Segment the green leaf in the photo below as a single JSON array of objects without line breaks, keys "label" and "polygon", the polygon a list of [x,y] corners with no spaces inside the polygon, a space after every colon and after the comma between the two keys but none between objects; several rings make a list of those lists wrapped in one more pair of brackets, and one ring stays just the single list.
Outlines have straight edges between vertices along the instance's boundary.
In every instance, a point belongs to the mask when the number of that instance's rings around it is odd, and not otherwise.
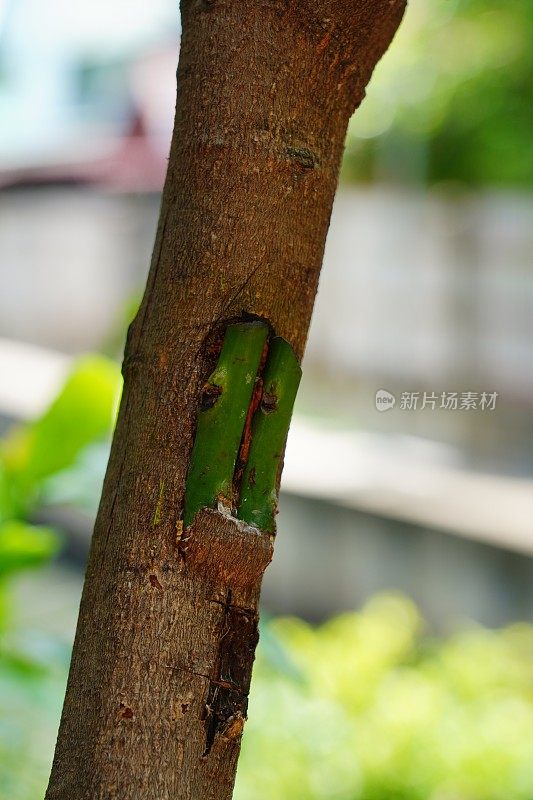
[{"label": "green leaf", "polygon": [[18,511],[17,516],[27,512],[28,507],[35,500],[36,488],[46,478],[72,465],[81,451],[89,444],[107,437],[111,434],[121,385],[120,368],[115,362],[100,356],[87,356],[77,362],[58,396],[41,418],[28,426],[15,429],[4,442],[2,454],[12,498]]},{"label": "green leaf", "polygon": [[38,566],[49,559],[57,552],[59,545],[59,538],[53,529],[42,526],[34,526],[19,520],[11,520],[0,525],[0,578],[17,571],[24,569]]},{"label": "green leaf", "polygon": [[44,504],[49,505],[69,505],[90,513],[96,514],[101,494],[104,477],[110,449],[109,442],[99,441],[90,445],[81,452],[72,466],[55,474],[45,481],[41,497]]}]

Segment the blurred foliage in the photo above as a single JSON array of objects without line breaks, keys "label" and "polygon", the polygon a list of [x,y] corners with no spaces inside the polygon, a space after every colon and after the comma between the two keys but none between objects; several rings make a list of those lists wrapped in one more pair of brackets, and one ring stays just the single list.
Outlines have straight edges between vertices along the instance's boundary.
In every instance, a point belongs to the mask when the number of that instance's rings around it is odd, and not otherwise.
[{"label": "blurred foliage", "polygon": [[404,597],[386,595],[375,598],[359,613],[341,615],[316,629],[297,619],[275,619],[268,627],[269,637],[277,639],[292,667],[289,671],[269,657],[263,636],[253,681],[249,713],[234,800],[429,800],[530,800],[533,795],[533,627],[520,623],[497,632],[473,627],[439,642],[424,635],[423,623],[415,607]]},{"label": "blurred foliage", "polygon": [[411,0],[393,46],[377,67],[365,100],[350,124],[343,173],[347,180],[374,179],[420,182],[431,181],[457,181],[474,185],[495,184],[529,187],[533,184],[533,47],[533,2],[525,0]]},{"label": "blurred foliage", "polygon": [[[473,627],[441,640],[428,637],[416,608],[403,596],[381,595],[369,602],[360,613],[347,613],[315,628],[298,619],[274,619],[263,625],[234,800],[467,800],[530,800],[533,795],[533,627],[522,623],[495,632]],[[67,655],[48,647],[26,665],[3,661],[0,677],[3,721],[6,714],[17,720],[15,737],[12,724],[0,723],[0,794],[13,800],[38,800],[44,795],[67,672]]]},{"label": "blurred foliage", "polygon": [[61,706],[64,694],[70,653],[68,645],[40,635],[35,631],[10,630],[7,634],[3,632],[0,653],[0,797],[12,800],[42,800],[51,765]]},{"label": "blurred foliage", "polygon": [[[16,800],[36,800],[43,796],[43,782],[49,769],[59,709],[63,694],[69,655],[69,645],[51,639],[36,631],[20,628],[10,594],[11,582],[24,570],[44,564],[59,550],[60,532],[34,522],[36,514],[46,505],[59,501],[54,482],[64,471],[73,468],[86,457],[88,448],[100,445],[106,453],[115,415],[115,409],[121,384],[119,366],[104,358],[91,355],[77,362],[57,398],[39,419],[10,431],[0,446],[0,796]],[[100,461],[99,480],[101,484],[102,466]]]},{"label": "blurred foliage", "polygon": [[78,361],[59,395],[45,413],[31,424],[13,429],[3,443],[0,454],[3,471],[3,484],[0,493],[0,512],[4,518],[24,518],[44,500],[48,479],[73,465],[87,446],[110,436],[120,384],[120,371],[115,362],[100,356],[89,356]]},{"label": "blurred foliage", "polygon": [[[521,623],[496,632],[474,627],[439,641],[428,636],[419,613],[408,599],[387,594],[373,599],[361,612],[345,614],[315,628],[298,619],[264,620],[234,800],[454,800],[530,800],[533,796],[533,627]],[[16,800],[40,800],[47,782],[68,668],[68,644],[18,626],[7,601],[8,582],[23,569],[45,562],[58,548],[57,532],[31,522],[37,508],[50,503],[69,502],[93,509],[100,487],[120,384],[119,368],[104,358],[90,358],[78,362],[56,401],[39,420],[11,432],[1,446],[0,609],[0,796]]]},{"label": "blurred foliage", "polygon": [[54,531],[47,527],[31,525],[21,520],[8,520],[0,525],[0,580],[9,574],[30,567],[39,565],[49,558],[57,549],[57,538]]}]

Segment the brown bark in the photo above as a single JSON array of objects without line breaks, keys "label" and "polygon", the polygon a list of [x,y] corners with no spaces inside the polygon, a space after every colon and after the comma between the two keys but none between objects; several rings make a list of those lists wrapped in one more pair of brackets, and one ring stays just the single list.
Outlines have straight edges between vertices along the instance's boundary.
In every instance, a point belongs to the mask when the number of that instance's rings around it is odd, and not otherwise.
[{"label": "brown bark", "polygon": [[362,98],[373,67],[389,43],[403,12],[404,0],[185,0],[182,4],[183,34],[179,68],[175,127],[152,264],[143,303],[129,333],[124,363],[125,387],[88,565],[68,686],[47,800],[226,800],[231,797],[257,634],[257,605],[262,574],[272,554],[269,537],[212,511],[201,513],[185,535],[180,530],[185,481],[202,384],[213,365],[213,345],[229,322],[249,314],[261,316],[302,355],[312,310],[348,118]]}]

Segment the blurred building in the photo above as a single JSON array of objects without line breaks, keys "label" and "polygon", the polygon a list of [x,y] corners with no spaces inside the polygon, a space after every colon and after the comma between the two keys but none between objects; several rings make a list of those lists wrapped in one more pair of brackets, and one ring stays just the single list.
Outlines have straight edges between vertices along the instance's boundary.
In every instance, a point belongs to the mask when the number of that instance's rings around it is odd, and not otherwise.
[{"label": "blurred building", "polygon": [[177,59],[177,17],[173,3],[159,0],[148,7],[140,3],[58,3],[47,7],[33,0],[6,1],[0,8],[0,60],[2,71],[0,86],[0,106],[3,122],[0,132],[0,186],[47,183],[99,185],[109,189],[158,191],[163,181],[173,116]]}]

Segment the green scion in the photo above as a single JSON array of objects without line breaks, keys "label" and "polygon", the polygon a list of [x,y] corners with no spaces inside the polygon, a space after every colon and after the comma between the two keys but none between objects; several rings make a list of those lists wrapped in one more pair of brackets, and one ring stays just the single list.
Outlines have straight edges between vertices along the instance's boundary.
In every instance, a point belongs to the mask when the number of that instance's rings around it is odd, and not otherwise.
[{"label": "green scion", "polygon": [[232,507],[233,478],[241,440],[261,358],[268,333],[268,327],[263,323],[256,321],[228,326],[217,365],[205,386],[198,418],[197,428],[186,485],[183,524],[189,526],[197,512],[204,507],[216,507],[218,501]]},{"label": "green scion", "polygon": [[262,401],[252,420],[251,443],[247,462],[244,470],[237,513],[238,518],[264,531],[272,533],[275,531],[275,516],[277,508],[280,475],[286,441],[294,403],[301,376],[301,367],[291,346],[283,338],[276,337],[271,342],[263,377],[264,383]]}]

